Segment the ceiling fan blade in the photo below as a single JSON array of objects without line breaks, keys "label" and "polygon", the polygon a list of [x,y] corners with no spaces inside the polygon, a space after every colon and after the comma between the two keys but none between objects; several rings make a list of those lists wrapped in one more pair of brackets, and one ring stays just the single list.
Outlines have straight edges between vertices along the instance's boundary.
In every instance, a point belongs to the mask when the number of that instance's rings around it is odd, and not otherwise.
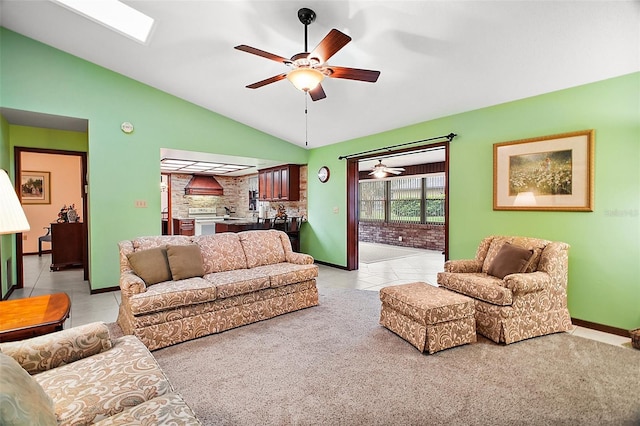
[{"label": "ceiling fan blade", "polygon": [[246,86],[247,88],[254,89],[259,88],[268,84],[269,84],[285,79],[287,75],[285,72],[284,74],[280,74],[266,79]]},{"label": "ceiling fan blade", "polygon": [[286,64],[290,64],[291,60],[259,49],[250,46],[244,45],[239,45],[234,47],[235,49],[239,50],[256,55],[278,62]]},{"label": "ceiling fan blade", "polygon": [[308,56],[310,58],[317,58],[321,64],[325,62],[343,47],[351,41],[351,37],[333,28]]},{"label": "ceiling fan blade", "polygon": [[406,170],[403,168],[399,168],[391,167],[389,168],[385,168],[385,170],[393,172],[397,171],[398,172],[402,172]]},{"label": "ceiling fan blade", "polygon": [[313,101],[317,101],[326,98],[326,95],[321,84],[318,84],[315,88],[309,91],[309,95]]},{"label": "ceiling fan blade", "polygon": [[402,173],[402,171],[396,170],[386,169],[385,172],[391,173],[395,175],[398,175]]},{"label": "ceiling fan blade", "polygon": [[369,82],[376,82],[380,74],[380,71],[361,69],[342,67],[335,66],[326,67],[331,71],[330,77],[333,78],[349,79],[354,80]]}]

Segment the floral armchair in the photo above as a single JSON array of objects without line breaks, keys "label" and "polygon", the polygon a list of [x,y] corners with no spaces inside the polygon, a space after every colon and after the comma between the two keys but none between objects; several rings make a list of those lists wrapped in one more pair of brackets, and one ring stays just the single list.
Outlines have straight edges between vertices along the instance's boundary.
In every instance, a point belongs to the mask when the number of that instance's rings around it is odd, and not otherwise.
[{"label": "floral armchair", "polygon": [[530,338],[553,333],[571,330],[572,326],[567,306],[568,252],[569,244],[525,237],[491,236],[483,239],[477,250],[475,259],[461,260],[450,260],[445,263],[445,272],[438,273],[438,284],[447,289],[475,298],[475,315],[477,332],[495,342],[508,344]]}]

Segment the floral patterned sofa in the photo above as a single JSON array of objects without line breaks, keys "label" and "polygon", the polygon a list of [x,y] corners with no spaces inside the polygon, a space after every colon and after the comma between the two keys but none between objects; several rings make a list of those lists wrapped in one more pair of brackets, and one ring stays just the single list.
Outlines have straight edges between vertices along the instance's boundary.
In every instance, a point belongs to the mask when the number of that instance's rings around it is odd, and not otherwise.
[{"label": "floral patterned sofa", "polygon": [[142,237],[119,243],[120,257],[120,285],[122,298],[117,321],[124,333],[136,335],[150,350],[152,350],[269,318],[319,304],[316,280],[318,269],[310,255],[293,252],[287,234],[277,230],[254,230],[237,233],[224,233],[191,237],[185,236],[160,236]]},{"label": "floral patterned sofa", "polygon": [[197,425],[201,424],[179,394],[175,393],[172,386],[148,349],[135,336],[124,336],[112,340],[107,326],[103,323],[93,323],[21,341],[0,343],[0,424],[15,425],[79,425],[96,424],[103,425]]},{"label": "floral patterned sofa", "polygon": [[567,305],[568,253],[569,244],[526,237],[491,236],[482,240],[477,250],[475,259],[463,260],[450,260],[445,263],[445,272],[438,273],[438,285],[475,299],[475,309],[476,327],[478,333],[498,343],[508,344],[533,337],[571,330],[572,325]]}]

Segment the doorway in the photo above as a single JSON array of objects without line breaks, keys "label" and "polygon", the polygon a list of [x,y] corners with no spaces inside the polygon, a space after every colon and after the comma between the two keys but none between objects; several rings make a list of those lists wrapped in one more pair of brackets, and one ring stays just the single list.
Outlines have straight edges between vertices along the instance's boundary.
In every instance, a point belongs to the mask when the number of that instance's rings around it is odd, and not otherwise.
[{"label": "doorway", "polygon": [[[381,158],[381,154],[377,153],[355,157],[347,158],[347,270],[354,270],[358,269],[359,259],[359,193],[360,169],[359,165],[362,161]],[[449,247],[449,219],[449,140],[445,142],[441,142],[393,151],[394,155],[409,155],[423,151],[438,149],[444,149],[444,165],[443,169],[445,178],[444,189],[445,198],[444,203],[444,251],[445,260],[448,259]]]},{"label": "doorway", "polygon": [[[16,241],[16,259],[17,277],[16,288],[24,288],[24,255],[40,255],[40,248],[51,249],[45,244],[38,244],[39,236],[44,235],[47,229],[51,230],[51,224],[63,220],[62,216],[68,216],[62,209],[74,206],[74,210],[79,217],[76,227],[80,227],[81,258],[84,280],[89,280],[88,249],[88,222],[89,218],[87,196],[87,156],[85,152],[19,147],[15,147],[16,191],[21,195],[21,202],[31,226],[30,232],[17,235]],[[34,175],[36,181],[42,176],[42,184],[37,197],[26,197],[24,187]]]}]

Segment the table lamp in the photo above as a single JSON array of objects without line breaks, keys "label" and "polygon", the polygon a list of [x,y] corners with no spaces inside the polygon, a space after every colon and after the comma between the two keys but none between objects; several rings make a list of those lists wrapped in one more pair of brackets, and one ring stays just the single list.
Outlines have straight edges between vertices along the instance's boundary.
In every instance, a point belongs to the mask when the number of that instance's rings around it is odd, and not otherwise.
[{"label": "table lamp", "polygon": [[28,231],[30,227],[17,195],[15,190],[5,170],[0,169],[0,234],[13,234]]}]

